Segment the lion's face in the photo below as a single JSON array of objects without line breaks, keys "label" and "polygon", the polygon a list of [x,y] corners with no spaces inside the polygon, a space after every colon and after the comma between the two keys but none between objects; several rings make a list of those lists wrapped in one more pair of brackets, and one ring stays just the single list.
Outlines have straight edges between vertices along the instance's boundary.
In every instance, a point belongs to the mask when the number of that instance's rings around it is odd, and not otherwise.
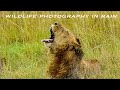
[{"label": "lion's face", "polygon": [[56,22],[53,24],[52,24],[49,31],[50,31],[51,35],[49,39],[43,39],[42,42],[44,42],[47,47],[52,47],[52,45],[57,46],[61,45],[65,44],[63,45],[68,44],[68,42],[70,38],[69,39],[69,35],[68,31],[65,30],[65,28]]}]

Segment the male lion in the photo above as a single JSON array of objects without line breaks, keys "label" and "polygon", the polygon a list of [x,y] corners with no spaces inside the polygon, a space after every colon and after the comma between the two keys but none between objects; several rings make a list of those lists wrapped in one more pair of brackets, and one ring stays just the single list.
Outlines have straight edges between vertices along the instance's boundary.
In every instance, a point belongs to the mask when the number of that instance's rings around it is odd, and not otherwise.
[{"label": "male lion", "polygon": [[100,66],[97,60],[91,60],[93,61],[87,60],[82,60],[83,54],[83,52],[81,48],[81,44],[79,40],[69,31],[64,27],[58,23],[56,22],[50,27],[50,31],[51,35],[50,39],[43,39],[42,42],[44,42],[47,47],[49,47],[50,52],[53,56],[53,61],[52,59],[49,68],[48,73],[52,79],[73,79],[88,78],[90,74],[92,74],[94,71],[94,74],[99,73]]}]

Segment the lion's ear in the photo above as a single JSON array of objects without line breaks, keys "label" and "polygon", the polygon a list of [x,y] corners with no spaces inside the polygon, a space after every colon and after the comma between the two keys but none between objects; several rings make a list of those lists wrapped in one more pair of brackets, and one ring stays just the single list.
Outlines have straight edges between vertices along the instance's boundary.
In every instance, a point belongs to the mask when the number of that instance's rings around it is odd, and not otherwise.
[{"label": "lion's ear", "polygon": [[83,51],[80,47],[74,47],[74,48],[76,55],[80,57],[81,58],[82,58],[84,54]]},{"label": "lion's ear", "polygon": [[73,47],[77,56],[80,56],[78,57],[82,58],[84,54],[82,49],[81,46],[80,40],[78,38],[74,38],[76,39],[74,46],[73,44]]},{"label": "lion's ear", "polygon": [[76,40],[77,42],[80,46],[80,41],[77,37]]},{"label": "lion's ear", "polygon": [[81,44],[79,39],[77,38],[75,38],[75,47],[76,45],[81,48]]}]

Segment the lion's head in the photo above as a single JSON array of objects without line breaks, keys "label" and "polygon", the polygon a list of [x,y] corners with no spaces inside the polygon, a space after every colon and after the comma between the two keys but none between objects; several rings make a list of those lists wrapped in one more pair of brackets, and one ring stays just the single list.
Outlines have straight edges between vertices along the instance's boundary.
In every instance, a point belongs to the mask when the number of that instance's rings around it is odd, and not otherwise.
[{"label": "lion's head", "polygon": [[62,52],[65,51],[69,50],[73,50],[78,54],[80,54],[80,56],[84,54],[83,53],[81,49],[81,45],[79,39],[78,39],[67,29],[60,24],[56,22],[53,24],[52,24],[49,31],[50,31],[51,35],[49,39],[43,39],[42,42],[43,42],[47,45],[46,46],[50,48],[52,53],[54,53],[62,51]]}]

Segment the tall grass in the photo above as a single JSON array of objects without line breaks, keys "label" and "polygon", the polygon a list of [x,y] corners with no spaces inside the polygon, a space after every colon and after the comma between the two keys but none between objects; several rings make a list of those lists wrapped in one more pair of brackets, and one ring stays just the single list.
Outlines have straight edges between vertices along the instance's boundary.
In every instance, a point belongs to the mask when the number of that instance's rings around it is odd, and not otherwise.
[{"label": "tall grass", "polygon": [[[43,43],[40,42],[40,40],[45,38],[49,38],[50,35],[49,30],[50,26],[55,22],[58,22],[62,24],[72,32],[80,39],[84,53],[85,53],[84,58],[85,59],[90,59],[94,58],[98,59],[102,66],[102,74],[101,78],[105,79],[109,78],[111,79],[116,78],[120,78],[120,25],[120,12],[114,11],[61,11],[38,11],[40,12],[34,11],[1,11],[0,14],[0,57],[5,57],[6,59],[7,64],[6,64],[4,72],[0,74],[0,78],[30,78],[34,79],[41,78],[49,78],[46,74],[46,70],[48,65],[49,59],[49,57],[47,57],[47,51]],[[58,15],[62,14],[67,15],[67,14],[72,15],[82,14],[83,15],[102,15],[102,14],[106,15],[110,15],[117,14],[117,18],[61,18],[10,18],[6,18],[4,17],[8,14],[16,15],[20,14],[24,14],[27,15],[27,14],[48,15]]]}]

